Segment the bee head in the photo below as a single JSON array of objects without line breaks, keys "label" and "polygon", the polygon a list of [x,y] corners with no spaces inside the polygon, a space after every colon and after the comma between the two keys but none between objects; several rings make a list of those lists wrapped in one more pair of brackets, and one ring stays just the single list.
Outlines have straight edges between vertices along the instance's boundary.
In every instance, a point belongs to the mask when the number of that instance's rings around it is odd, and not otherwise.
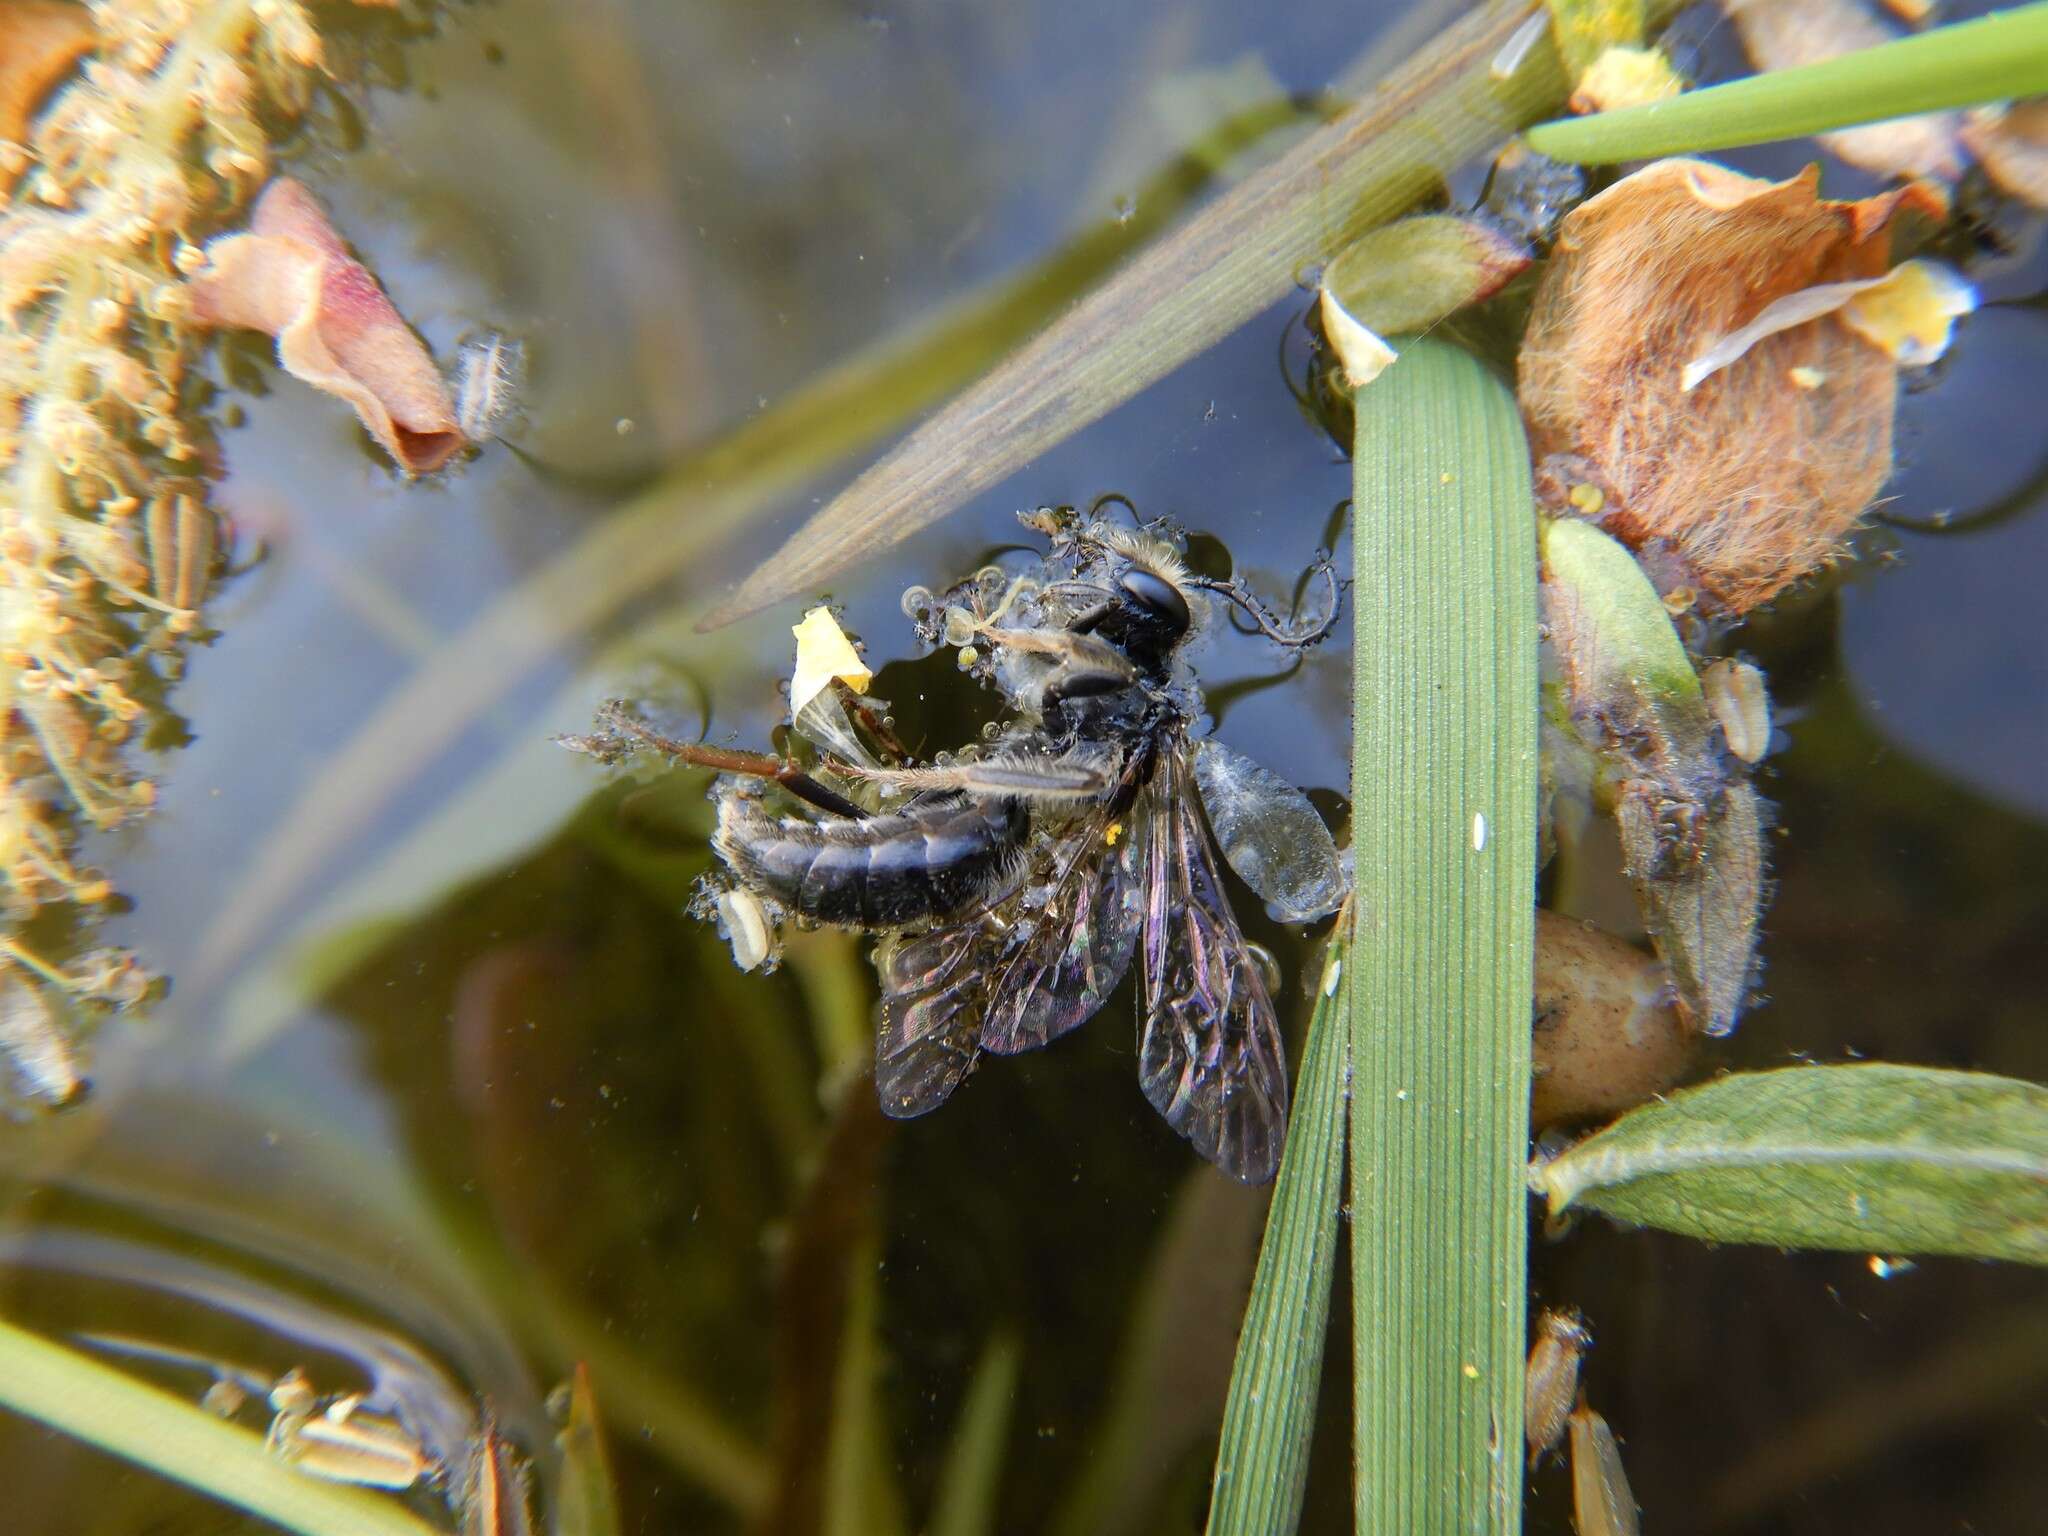
[{"label": "bee head", "polygon": [[1167,574],[1133,561],[1118,573],[1113,582],[1113,608],[1100,627],[1102,637],[1117,645],[1141,670],[1156,670],[1188,634],[1194,618],[1186,591]]}]

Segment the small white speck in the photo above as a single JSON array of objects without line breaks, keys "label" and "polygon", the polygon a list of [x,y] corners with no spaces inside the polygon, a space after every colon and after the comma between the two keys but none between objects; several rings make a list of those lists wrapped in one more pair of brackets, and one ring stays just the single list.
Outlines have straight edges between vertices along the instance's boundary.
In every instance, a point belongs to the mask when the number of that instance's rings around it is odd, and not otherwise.
[{"label": "small white speck", "polygon": [[1321,990],[1323,997],[1333,996],[1337,988],[1341,974],[1342,966],[1341,956],[1333,954],[1326,969]]},{"label": "small white speck", "polygon": [[1471,842],[1474,853],[1483,851],[1488,838],[1488,826],[1484,813],[1475,813],[1472,824]]},{"label": "small white speck", "polygon": [[1409,1096],[1408,1091],[1404,1089],[1396,1091],[1396,1097],[1397,1101],[1405,1102]]}]

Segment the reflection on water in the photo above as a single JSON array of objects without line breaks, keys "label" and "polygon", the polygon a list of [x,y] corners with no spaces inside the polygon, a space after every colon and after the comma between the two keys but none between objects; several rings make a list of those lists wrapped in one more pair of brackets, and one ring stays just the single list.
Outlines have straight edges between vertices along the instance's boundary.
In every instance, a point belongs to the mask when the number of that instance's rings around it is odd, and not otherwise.
[{"label": "reflection on water", "polygon": [[[775,410],[830,368],[1093,227],[1260,76],[1307,96],[1371,41],[1358,8],[936,5],[502,5],[442,10],[430,35],[367,44],[392,81],[359,101],[363,148],[329,125],[295,162],[439,357],[486,330],[528,347],[524,423],[438,481],[399,482],[332,405],[259,364],[218,499],[268,554],[209,610],[222,633],[174,694],[194,740],[161,760],[162,807],[143,833],[94,850],[135,900],[109,934],[178,979],[161,1009],[103,1040],[96,1101],[6,1148],[15,1230],[0,1250],[6,1316],[55,1335],[107,1332],[376,1396],[444,1445],[483,1404],[548,1467],[547,1388],[589,1363],[632,1530],[919,1530],[975,1465],[994,1466],[995,1529],[1100,1532],[1198,1528],[1229,1354],[1263,1205],[1196,1163],[1135,1090],[1128,999],[1067,1042],[974,1077],[940,1114],[890,1125],[858,1076],[871,1034],[872,974],[843,935],[805,935],[772,978],[740,974],[714,932],[681,916],[708,858],[701,778],[608,780],[549,743],[609,695],[645,697],[749,745],[769,739],[794,611],[700,637],[691,618],[850,472],[774,439]],[[2043,526],[2037,503],[1990,534],[1900,538],[1901,567],[1871,565],[1752,624],[1742,643],[1770,673],[1785,735],[1762,783],[1781,810],[1764,1006],[1721,1051],[1731,1067],[1858,1053],[2048,1078],[2038,1001],[2048,896],[2038,627],[2023,588]],[[2048,1350],[1984,1360],[1986,1330],[2037,1338],[2048,1297],[2035,1275],[1946,1261],[1881,1280],[1854,1257],[1726,1251],[1591,1224],[1535,1255],[1538,1294],[1583,1307],[1599,1330],[1586,1370],[1645,1506],[1744,1531],[2022,1530],[2046,1496],[2037,1417]],[[1276,360],[1296,306],[1281,306],[946,522],[833,590],[913,746],[967,740],[989,705],[946,655],[914,660],[899,593],[973,569],[1016,540],[1015,509],[1118,492],[1212,534],[1194,558],[1283,592],[1349,490],[1349,471],[1295,406]],[[1948,375],[1904,407],[1914,460],[1896,512],[1961,505],[1966,466],[2026,451],[2044,377],[2039,266],[1966,330]],[[1196,659],[1221,736],[1333,808],[1346,783],[1350,657],[1335,644],[1288,666],[1262,640],[1219,629]],[[218,1509],[10,1418],[0,1428],[10,1520],[38,1533],[221,1529]],[[564,580],[523,611],[492,606],[574,551],[640,504],[654,533],[615,549],[620,604]],[[1330,1371],[1305,1529],[1349,1527],[1344,1372]],[[704,454],[666,502],[631,501],[689,449],[754,427],[766,465]],[[1306,946],[1239,896],[1248,931],[1298,977]],[[1532,1529],[1568,1530],[1560,1480],[1536,1479]],[[197,1400],[205,1381],[161,1365],[153,1377]],[[1291,1036],[1305,1011],[1293,981],[1277,1000]],[[1896,1393],[1913,1411],[1845,1413]]]}]

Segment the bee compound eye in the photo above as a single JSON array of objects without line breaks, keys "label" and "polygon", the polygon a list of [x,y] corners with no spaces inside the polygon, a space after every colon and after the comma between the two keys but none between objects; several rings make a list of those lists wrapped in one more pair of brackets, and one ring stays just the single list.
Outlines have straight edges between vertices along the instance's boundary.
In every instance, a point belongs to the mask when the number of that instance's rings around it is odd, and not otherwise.
[{"label": "bee compound eye", "polygon": [[1172,583],[1156,573],[1142,567],[1134,566],[1125,571],[1118,582],[1122,592],[1149,616],[1177,631],[1185,631],[1190,623],[1190,613],[1186,599]]}]

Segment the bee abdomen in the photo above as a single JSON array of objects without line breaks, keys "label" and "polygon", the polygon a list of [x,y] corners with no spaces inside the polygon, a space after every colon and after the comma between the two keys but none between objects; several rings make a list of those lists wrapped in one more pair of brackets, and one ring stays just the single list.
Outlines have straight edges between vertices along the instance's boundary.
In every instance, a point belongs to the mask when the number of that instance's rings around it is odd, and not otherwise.
[{"label": "bee abdomen", "polygon": [[960,913],[991,892],[1018,854],[1029,826],[1023,803],[1009,797],[948,800],[862,820],[818,821],[770,816],[753,795],[733,791],[722,796],[714,847],[720,858],[748,885],[814,920],[840,926],[887,928]]}]

